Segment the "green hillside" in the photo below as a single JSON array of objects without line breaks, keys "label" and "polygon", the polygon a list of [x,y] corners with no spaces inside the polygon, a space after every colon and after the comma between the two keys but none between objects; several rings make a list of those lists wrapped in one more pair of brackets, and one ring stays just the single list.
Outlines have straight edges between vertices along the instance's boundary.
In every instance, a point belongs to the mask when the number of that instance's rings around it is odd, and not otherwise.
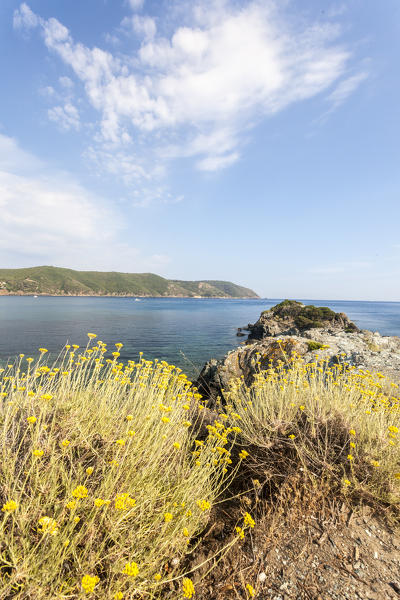
[{"label": "green hillside", "polygon": [[169,280],[157,275],[149,273],[136,274],[130,273],[87,271],[78,271],[70,269],[50,266],[35,267],[20,269],[0,269],[0,294],[39,295],[105,295],[128,296],[185,296],[193,297],[197,296],[206,297],[259,297],[252,290],[224,281],[187,281]]}]

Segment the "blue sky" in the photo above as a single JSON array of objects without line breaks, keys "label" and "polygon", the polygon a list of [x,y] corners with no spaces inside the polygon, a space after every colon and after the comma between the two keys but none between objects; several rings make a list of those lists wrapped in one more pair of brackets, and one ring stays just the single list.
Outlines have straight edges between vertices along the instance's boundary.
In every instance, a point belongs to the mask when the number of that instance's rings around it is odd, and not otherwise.
[{"label": "blue sky", "polygon": [[153,272],[177,279],[224,279],[248,286],[263,296],[325,299],[400,300],[399,169],[400,114],[399,109],[400,3],[396,0],[317,1],[133,0],[30,0],[26,3],[0,1],[0,266],[17,267],[47,264],[83,269]]}]

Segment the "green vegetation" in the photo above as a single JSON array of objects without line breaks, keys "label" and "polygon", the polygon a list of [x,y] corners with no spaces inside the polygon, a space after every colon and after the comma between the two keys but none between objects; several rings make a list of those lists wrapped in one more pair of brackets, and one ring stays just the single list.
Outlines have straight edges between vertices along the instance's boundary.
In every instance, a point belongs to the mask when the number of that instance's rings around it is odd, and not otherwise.
[{"label": "green vegetation", "polygon": [[320,349],[324,346],[323,345],[322,343],[311,340],[307,342],[307,346],[309,351],[312,351]]},{"label": "green vegetation", "polygon": [[258,297],[252,290],[224,281],[186,281],[169,280],[157,275],[149,273],[140,274],[112,272],[82,271],[48,266],[42,266],[23,269],[0,269],[0,293],[7,294],[83,295],[160,296],[241,297]]},{"label": "green vegetation", "polygon": [[[293,318],[296,326],[301,330],[306,330],[314,328],[321,328],[327,325],[340,322],[346,316],[339,313],[336,313],[327,307],[317,307],[313,305],[304,305],[300,302],[287,299],[261,314],[272,313],[277,318]],[[358,331],[354,323],[348,322],[345,328],[346,333]]]}]

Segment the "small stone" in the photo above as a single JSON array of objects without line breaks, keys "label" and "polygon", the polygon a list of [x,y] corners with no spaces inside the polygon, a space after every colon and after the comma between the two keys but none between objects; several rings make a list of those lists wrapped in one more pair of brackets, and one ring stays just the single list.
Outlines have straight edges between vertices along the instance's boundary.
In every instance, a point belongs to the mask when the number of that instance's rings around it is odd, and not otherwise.
[{"label": "small stone", "polygon": [[265,572],[261,572],[258,576],[258,579],[260,583],[264,583],[265,582],[267,577]]}]

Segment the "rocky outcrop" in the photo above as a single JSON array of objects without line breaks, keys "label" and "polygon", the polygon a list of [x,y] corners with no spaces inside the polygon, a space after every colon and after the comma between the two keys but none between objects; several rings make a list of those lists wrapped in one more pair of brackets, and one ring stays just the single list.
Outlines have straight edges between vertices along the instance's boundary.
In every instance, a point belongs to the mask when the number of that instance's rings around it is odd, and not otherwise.
[{"label": "rocky outcrop", "polygon": [[258,321],[254,324],[249,324],[248,327],[250,334],[247,341],[260,340],[268,336],[285,335],[299,335],[306,331],[313,329],[319,329],[323,328],[332,331],[356,332],[358,329],[354,323],[352,323],[344,313],[337,313],[326,307],[318,307],[311,305],[305,305],[296,301],[286,300],[268,310],[263,311]]},{"label": "rocky outcrop", "polygon": [[[344,313],[336,313],[326,308],[315,313],[314,307],[308,307],[292,301],[286,301],[268,311],[264,311],[255,325],[249,325],[250,334],[246,343],[231,351],[221,360],[212,359],[205,364],[196,382],[200,392],[206,397],[215,398],[227,387],[230,379],[242,377],[247,384],[251,384],[256,372],[275,365],[281,360],[285,361],[295,353],[301,356],[306,363],[314,361],[317,353],[322,358],[327,358],[330,365],[345,362],[358,368],[383,373],[393,381],[400,381],[400,338],[395,336],[382,336],[377,332],[358,329]],[[292,314],[288,314],[293,305],[300,305],[294,307]]]}]

